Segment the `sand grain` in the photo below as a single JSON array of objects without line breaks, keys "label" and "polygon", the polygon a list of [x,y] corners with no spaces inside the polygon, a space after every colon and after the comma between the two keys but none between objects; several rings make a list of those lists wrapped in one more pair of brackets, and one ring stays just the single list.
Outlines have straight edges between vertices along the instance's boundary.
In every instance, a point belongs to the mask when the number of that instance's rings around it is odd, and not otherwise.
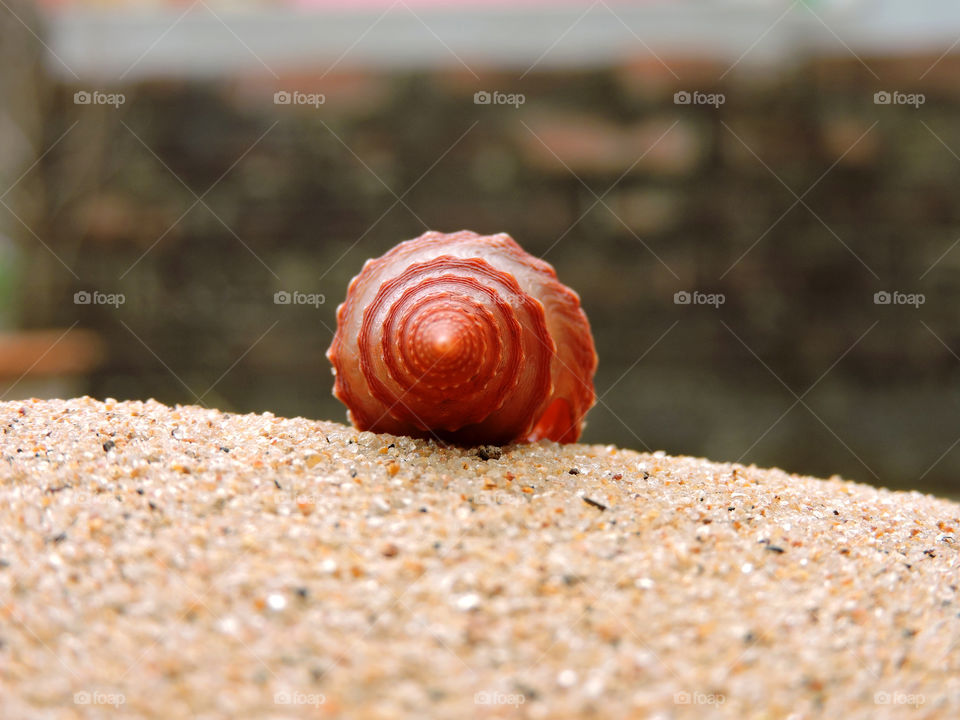
[{"label": "sand grain", "polygon": [[895,493],[833,479],[825,481],[754,468],[596,446],[541,444],[477,453],[310,420],[86,398],[0,403],[0,717],[339,717],[362,718],[580,717],[883,718],[960,717],[960,505],[917,493]]}]

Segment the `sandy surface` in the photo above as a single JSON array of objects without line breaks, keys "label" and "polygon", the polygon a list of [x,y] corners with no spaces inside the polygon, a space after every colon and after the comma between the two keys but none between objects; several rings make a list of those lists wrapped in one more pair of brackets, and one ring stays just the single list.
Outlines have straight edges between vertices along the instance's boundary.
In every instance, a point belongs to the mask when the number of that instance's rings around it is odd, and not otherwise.
[{"label": "sandy surface", "polygon": [[682,457],[642,454],[604,446],[542,444],[504,448],[501,457],[355,430],[339,424],[146,403],[84,400],[0,403],[0,718],[114,717],[585,718],[655,717],[808,718],[960,718],[960,505],[931,497]]}]

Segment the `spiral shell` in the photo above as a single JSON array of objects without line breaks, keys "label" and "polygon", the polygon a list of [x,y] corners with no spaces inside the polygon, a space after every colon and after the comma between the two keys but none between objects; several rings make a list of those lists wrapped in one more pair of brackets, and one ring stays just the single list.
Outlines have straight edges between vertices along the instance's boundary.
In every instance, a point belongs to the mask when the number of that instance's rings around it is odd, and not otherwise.
[{"label": "spiral shell", "polygon": [[592,380],[597,361],[589,325],[576,293],[559,282],[551,265],[528,254],[507,234],[483,236],[466,230],[451,234],[431,232],[400,244],[379,258],[368,260],[349,286],[346,301],[337,308],[338,329],[327,353],[335,376],[334,395],[347,406],[349,419],[358,429],[440,439],[463,445],[504,444],[514,441],[546,439],[573,443],[580,437],[584,416],[596,400]]}]

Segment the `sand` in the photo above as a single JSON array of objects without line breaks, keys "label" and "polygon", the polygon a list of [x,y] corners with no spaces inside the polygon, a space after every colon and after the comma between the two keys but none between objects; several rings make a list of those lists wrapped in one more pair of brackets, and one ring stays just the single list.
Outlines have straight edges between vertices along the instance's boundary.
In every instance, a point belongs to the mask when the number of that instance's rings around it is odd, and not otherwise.
[{"label": "sand", "polygon": [[691,458],[639,453],[607,446],[537,444],[479,451],[356,431],[340,424],[158,404],[85,399],[0,403],[0,718],[140,717],[159,718],[649,718],[960,718],[960,505],[933,497]]}]

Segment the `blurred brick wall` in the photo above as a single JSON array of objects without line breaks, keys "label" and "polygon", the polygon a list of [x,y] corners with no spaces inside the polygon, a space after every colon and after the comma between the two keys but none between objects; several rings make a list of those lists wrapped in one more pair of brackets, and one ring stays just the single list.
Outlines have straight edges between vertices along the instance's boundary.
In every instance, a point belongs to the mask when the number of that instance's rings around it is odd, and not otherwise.
[{"label": "blurred brick wall", "polygon": [[49,86],[42,74],[42,50],[29,33],[39,31],[39,24],[29,4],[11,0],[11,6],[19,13],[0,12],[0,68],[17,68],[16,72],[0,72],[0,333],[15,327],[24,289],[20,278],[25,260],[18,247],[34,242],[31,231],[42,222],[44,207],[43,183],[39,173],[29,174],[29,169],[43,149],[45,126],[42,109]]},{"label": "blurred brick wall", "polygon": [[[770,465],[822,475],[837,473],[869,482],[959,493],[960,447],[948,452],[959,433],[960,329],[955,319],[960,247],[929,269],[960,235],[960,89],[960,59],[950,56],[919,81],[935,57],[867,61],[883,82],[876,81],[857,60],[815,60],[775,74],[736,73],[718,85],[725,63],[671,60],[680,83],[658,63],[638,62],[603,71],[474,78],[460,73],[284,78],[283,82],[156,83],[123,89],[127,102],[118,108],[73,105],[74,87],[61,87],[45,128],[49,143],[80,121],[42,164],[50,206],[45,237],[80,280],[32,244],[31,295],[24,322],[30,326],[79,324],[102,332],[110,348],[109,362],[89,381],[92,395],[206,403],[226,409],[341,419],[325,357],[337,305],[363,261],[426,229],[504,231],[555,265],[562,279],[579,291],[594,327],[600,358],[597,386],[603,401],[590,415],[585,440]],[[874,305],[873,294],[882,289],[926,293],[921,309]],[[320,108],[274,105],[276,87],[326,94]],[[282,289],[326,294],[320,309],[274,305],[273,294]],[[872,95],[881,88],[925,93],[924,106],[877,106]],[[726,95],[721,107],[674,105],[674,92],[693,89]],[[675,291],[696,290],[726,294],[721,308],[674,304]],[[473,93],[481,89],[526,95],[522,107],[474,105]],[[75,306],[74,291],[123,292],[124,306]]]}]

